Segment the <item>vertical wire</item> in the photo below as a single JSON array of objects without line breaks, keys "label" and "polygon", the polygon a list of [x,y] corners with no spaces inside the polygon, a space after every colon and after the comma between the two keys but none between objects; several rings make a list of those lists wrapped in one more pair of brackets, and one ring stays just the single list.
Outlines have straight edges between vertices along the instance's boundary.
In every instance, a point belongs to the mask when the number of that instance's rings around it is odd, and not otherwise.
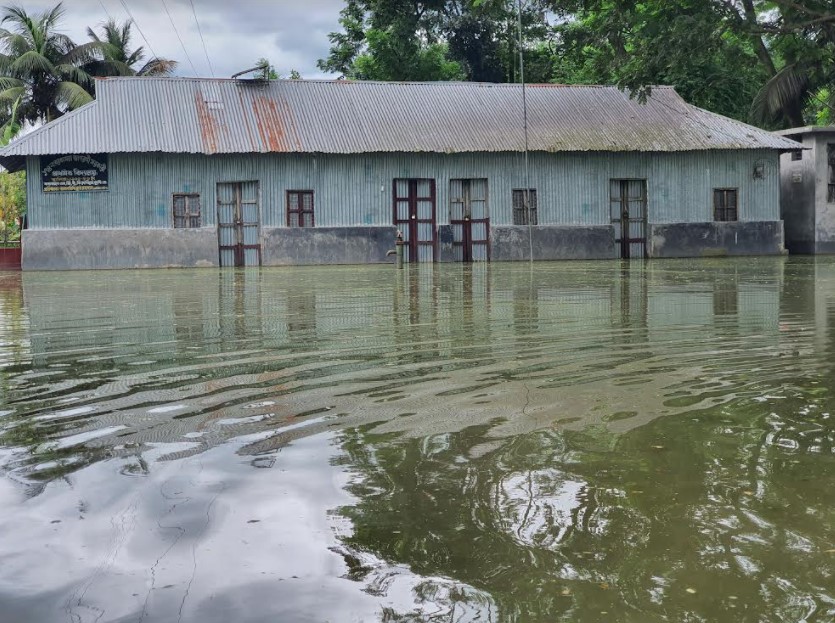
[{"label": "vertical wire", "polygon": [[523,110],[524,144],[525,185],[524,192],[524,208],[527,216],[529,245],[529,261],[533,263],[532,224],[532,218],[530,202],[529,140],[528,131],[526,89],[525,84],[524,63],[522,29],[522,4],[521,0],[517,0],[518,36],[520,71],[520,76],[522,95]]}]

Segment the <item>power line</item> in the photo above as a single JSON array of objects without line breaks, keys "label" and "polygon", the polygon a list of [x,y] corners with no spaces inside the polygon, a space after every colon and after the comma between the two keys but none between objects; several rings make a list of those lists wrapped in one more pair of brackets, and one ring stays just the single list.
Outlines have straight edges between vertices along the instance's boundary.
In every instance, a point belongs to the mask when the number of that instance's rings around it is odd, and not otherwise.
[{"label": "power line", "polygon": [[102,8],[107,16],[108,20],[113,21],[113,17],[112,16],[104,4],[102,0],[99,0],[99,3]]},{"label": "power line", "polygon": [[517,0],[518,34],[521,88],[522,94],[524,139],[524,158],[525,174],[524,207],[528,223],[529,253],[529,261],[533,263],[532,222],[532,214],[530,198],[529,146],[527,105],[524,70],[524,56],[522,28],[522,0]]},{"label": "power line", "polygon": [[214,78],[215,74],[213,68],[202,32],[198,19],[195,7],[193,0],[190,0],[190,2],[199,35],[201,40],[208,65],[212,78]]},{"label": "power line", "polygon": [[174,31],[188,61],[191,66],[196,77],[198,72],[189,54],[177,29],[173,19],[167,5],[166,0],[162,0],[162,3]]},{"label": "power line", "polygon": [[149,41],[145,36],[142,30],[137,21],[131,13],[125,1],[126,0],[120,0],[120,4],[121,3],[133,25],[135,25],[140,35],[154,58],[158,58]]}]

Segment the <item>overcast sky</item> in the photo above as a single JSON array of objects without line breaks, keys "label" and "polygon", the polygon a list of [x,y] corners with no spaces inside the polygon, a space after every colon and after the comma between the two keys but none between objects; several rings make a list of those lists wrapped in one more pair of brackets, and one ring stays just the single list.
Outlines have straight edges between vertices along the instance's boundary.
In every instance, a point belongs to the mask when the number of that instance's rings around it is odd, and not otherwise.
[{"label": "overcast sky", "polygon": [[[228,77],[236,72],[253,66],[260,57],[269,58],[279,73],[285,76],[294,68],[306,78],[337,77],[322,74],[316,67],[316,61],[326,56],[329,46],[327,34],[339,28],[338,17],[345,0],[192,0],[216,77]],[[64,0],[63,31],[77,42],[86,41],[86,26],[95,26],[106,20],[109,15],[121,22],[128,18],[127,7],[157,56],[173,59],[180,63],[176,75],[208,77],[212,75],[199,35],[190,0]],[[0,2],[4,6],[11,4],[21,6],[29,13],[39,13],[54,6],[58,0],[8,0]],[[134,25],[135,44],[147,46]],[[186,52],[180,45],[174,26],[182,39]],[[170,21],[165,9],[166,4],[172,17]]]}]

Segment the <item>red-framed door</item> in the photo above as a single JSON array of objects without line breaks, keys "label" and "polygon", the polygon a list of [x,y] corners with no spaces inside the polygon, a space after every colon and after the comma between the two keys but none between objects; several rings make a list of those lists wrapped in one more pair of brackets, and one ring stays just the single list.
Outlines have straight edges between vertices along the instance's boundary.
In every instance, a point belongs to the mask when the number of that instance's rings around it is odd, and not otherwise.
[{"label": "red-framed door", "polygon": [[393,182],[393,201],[394,205],[393,218],[394,225],[402,232],[405,245],[405,260],[409,262],[433,262],[436,258],[437,237],[436,216],[436,187],[434,179],[424,178],[395,178]]},{"label": "red-framed door", "polygon": [[220,262],[220,266],[257,266],[261,264],[259,197],[259,184],[256,180],[247,182],[226,182],[217,184],[218,233]]},{"label": "red-framed door", "polygon": [[476,179],[450,179],[450,223],[453,233],[453,244],[456,261],[468,262],[489,260],[489,218],[487,196],[487,179],[480,178]]}]

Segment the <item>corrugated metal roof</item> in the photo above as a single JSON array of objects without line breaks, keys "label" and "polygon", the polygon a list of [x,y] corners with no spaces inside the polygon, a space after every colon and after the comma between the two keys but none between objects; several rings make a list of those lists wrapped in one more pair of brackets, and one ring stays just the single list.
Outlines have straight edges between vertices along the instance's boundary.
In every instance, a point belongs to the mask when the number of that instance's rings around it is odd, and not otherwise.
[{"label": "corrugated metal roof", "polygon": [[[278,152],[317,153],[425,152],[446,153],[523,151],[524,143],[521,85],[470,83],[401,83],[286,80],[266,82],[258,81],[144,77],[102,79],[97,82],[98,100],[14,142],[0,151],[0,164],[27,155],[77,153],[159,152],[204,154]],[[619,151],[664,152],[721,149],[793,149],[795,143],[771,133],[688,105],[671,87],[655,87],[645,105],[612,86],[527,85],[529,144],[531,151]]]}]

